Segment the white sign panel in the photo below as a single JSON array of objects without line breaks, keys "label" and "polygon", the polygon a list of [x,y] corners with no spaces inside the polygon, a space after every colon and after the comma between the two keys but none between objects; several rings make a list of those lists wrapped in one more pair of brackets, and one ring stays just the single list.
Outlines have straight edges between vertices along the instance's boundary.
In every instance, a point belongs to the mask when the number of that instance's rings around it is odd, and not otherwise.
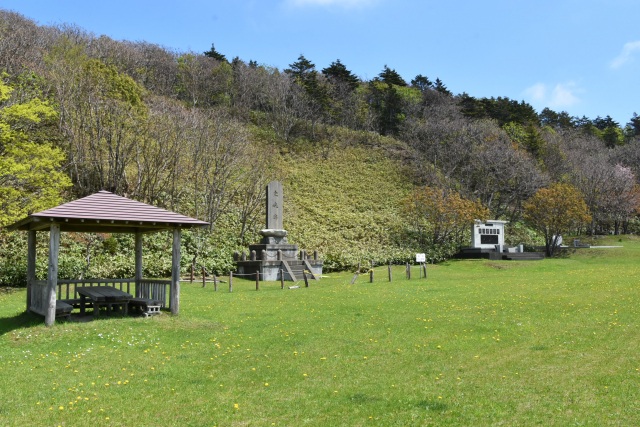
[{"label": "white sign panel", "polygon": [[426,254],[424,253],[417,253],[416,256],[416,262],[418,263],[422,263],[426,262]]}]

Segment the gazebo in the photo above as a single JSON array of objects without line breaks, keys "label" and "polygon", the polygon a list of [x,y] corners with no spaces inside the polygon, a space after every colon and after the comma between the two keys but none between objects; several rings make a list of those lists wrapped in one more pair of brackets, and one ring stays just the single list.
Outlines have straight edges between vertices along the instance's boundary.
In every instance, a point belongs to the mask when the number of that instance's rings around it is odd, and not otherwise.
[{"label": "gazebo", "polygon": [[[209,223],[116,195],[105,190],[47,210],[32,214],[6,228],[10,230],[28,230],[27,285],[27,311],[31,311],[45,316],[45,325],[50,326],[55,323],[57,293],[69,296],[71,291],[75,295],[75,288],[97,284],[123,288],[129,291],[135,291],[136,296],[148,296],[152,293],[164,300],[162,305],[170,308],[171,313],[175,314],[179,313],[181,229],[209,226]],[[58,260],[60,237],[60,232],[73,232],[130,233],[135,234],[135,277],[131,279],[58,280]],[[143,278],[142,252],[143,234],[162,231],[173,231],[172,260],[172,275],[170,280],[152,280]],[[49,257],[47,281],[36,281],[36,235],[37,231],[49,231]],[[169,288],[169,302],[166,297],[166,287]]]}]

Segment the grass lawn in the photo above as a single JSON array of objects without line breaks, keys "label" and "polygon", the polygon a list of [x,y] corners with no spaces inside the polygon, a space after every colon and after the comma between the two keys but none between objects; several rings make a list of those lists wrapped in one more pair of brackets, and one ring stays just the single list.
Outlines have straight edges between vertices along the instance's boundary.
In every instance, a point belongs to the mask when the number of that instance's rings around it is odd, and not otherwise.
[{"label": "grass lawn", "polygon": [[307,288],[280,290],[280,283],[263,283],[257,293],[253,282],[234,279],[234,292],[183,282],[179,317],[165,313],[152,318],[116,318],[85,322],[61,322],[47,329],[41,317],[24,313],[25,290],[0,294],[0,426],[69,426],[92,425],[127,426],[506,426],[640,426],[640,292],[640,240],[626,237],[601,241],[624,248],[580,250],[561,258],[527,262],[473,260],[449,262],[429,267],[429,278],[405,280],[403,266],[394,269],[394,282],[387,282],[385,267],[376,270],[376,282],[370,285],[364,274],[351,286],[352,273],[332,274]]}]

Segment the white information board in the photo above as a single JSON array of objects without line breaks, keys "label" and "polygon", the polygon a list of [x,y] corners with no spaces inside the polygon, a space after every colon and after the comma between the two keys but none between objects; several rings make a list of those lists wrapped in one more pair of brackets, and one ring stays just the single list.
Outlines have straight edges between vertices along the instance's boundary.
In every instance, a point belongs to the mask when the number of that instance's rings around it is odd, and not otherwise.
[{"label": "white information board", "polygon": [[424,253],[417,253],[416,256],[416,262],[418,263],[422,263],[426,262],[426,254]]}]

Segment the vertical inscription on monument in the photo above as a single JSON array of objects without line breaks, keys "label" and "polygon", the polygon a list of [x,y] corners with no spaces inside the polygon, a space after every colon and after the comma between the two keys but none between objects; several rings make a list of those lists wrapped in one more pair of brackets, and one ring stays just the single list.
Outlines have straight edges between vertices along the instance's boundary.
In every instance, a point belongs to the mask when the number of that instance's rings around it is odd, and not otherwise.
[{"label": "vertical inscription on monument", "polygon": [[271,181],[266,188],[266,202],[267,207],[266,212],[266,228],[270,229],[283,230],[283,190],[282,183],[278,181]]}]

